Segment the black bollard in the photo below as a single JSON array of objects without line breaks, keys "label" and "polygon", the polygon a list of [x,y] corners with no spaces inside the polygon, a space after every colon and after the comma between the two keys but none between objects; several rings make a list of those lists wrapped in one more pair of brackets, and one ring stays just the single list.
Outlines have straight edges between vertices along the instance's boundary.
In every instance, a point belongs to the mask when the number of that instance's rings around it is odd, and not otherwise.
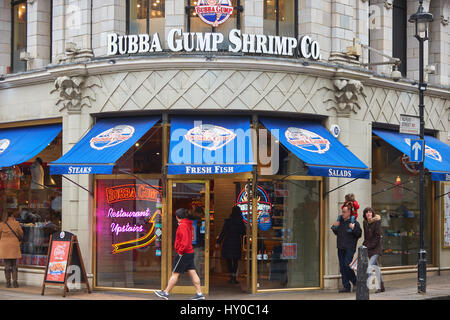
[{"label": "black bollard", "polygon": [[356,300],[369,300],[369,288],[367,287],[368,273],[367,275],[368,263],[368,249],[364,246],[360,246],[358,249],[358,259],[357,272],[356,295]]}]

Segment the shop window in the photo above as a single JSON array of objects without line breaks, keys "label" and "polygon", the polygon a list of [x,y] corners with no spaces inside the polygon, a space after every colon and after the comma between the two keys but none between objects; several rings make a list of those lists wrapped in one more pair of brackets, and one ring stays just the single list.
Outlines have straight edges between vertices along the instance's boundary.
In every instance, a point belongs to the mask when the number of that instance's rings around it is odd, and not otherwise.
[{"label": "shop window", "polygon": [[258,280],[258,289],[264,289],[315,287],[320,287],[320,181],[306,180],[264,181],[262,176],[258,182],[258,216],[258,246],[257,250]]},{"label": "shop window", "polygon": [[112,175],[96,176],[96,183],[95,239],[96,247],[96,286],[105,287],[155,289],[160,287],[161,281],[161,236],[162,232],[161,209],[162,132],[161,126],[155,125],[131,148],[119,159]]},{"label": "shop window", "polygon": [[407,50],[407,6],[406,1],[402,0],[394,0],[393,5],[392,37],[393,53],[393,57],[401,59],[401,63],[399,66],[399,70],[405,78],[406,74]]},{"label": "shop window", "polygon": [[145,178],[139,179],[120,179],[109,178],[96,180],[96,230],[95,234],[96,240],[96,285],[103,287],[134,288],[159,288],[161,284],[161,233],[162,229],[161,210],[161,180]]},{"label": "shop window", "polygon": [[[417,167],[414,163],[409,162],[409,158],[378,137],[373,136],[372,153],[373,172],[372,177],[372,204],[374,211],[382,217],[383,247],[383,254],[381,261],[383,267],[416,265],[417,261],[419,246],[419,179]],[[432,226],[432,182],[429,176],[425,178],[425,217],[424,242],[428,263],[432,264],[432,238],[431,234]]]},{"label": "shop window", "polygon": [[27,48],[27,1],[12,1],[11,8],[12,6],[12,25],[11,62],[12,72],[19,72],[26,71],[26,61],[20,60],[20,55],[22,52],[26,52]]},{"label": "shop window", "polygon": [[151,34],[158,33],[161,40],[165,38],[165,0],[127,0],[127,34],[142,34],[146,33]]},{"label": "shop window", "polygon": [[297,37],[296,23],[297,15],[297,0],[264,0],[264,16],[263,27],[265,35],[272,35],[293,37]]},{"label": "shop window", "polygon": [[[206,0],[188,0],[188,5],[186,6],[187,20],[187,32],[220,32],[224,34],[224,40],[218,47],[219,50],[227,50],[229,45],[228,38],[229,32],[233,29],[241,29],[241,15],[243,11],[243,0],[231,0],[233,7],[233,12],[232,14],[225,23],[219,24],[216,28],[202,21],[195,12],[195,8],[200,1],[206,2]],[[214,3],[217,1],[213,1]]]},{"label": "shop window", "polygon": [[162,130],[161,126],[155,125],[152,129],[147,132],[141,139],[120,158],[114,170],[114,173],[120,174],[124,171],[134,174],[151,173],[156,173],[160,174],[162,169]]},{"label": "shop window", "polygon": [[[24,232],[24,236],[21,245],[21,251],[22,257],[19,261],[19,265],[26,266],[45,266],[48,249],[49,238],[52,233],[61,231],[61,211],[62,177],[58,175],[53,176],[49,174],[49,163],[61,157],[62,151],[62,137],[61,132],[42,152],[32,159],[17,166],[2,168],[0,172],[0,198],[3,214],[13,211]],[[35,160],[42,159],[42,163]]]}]

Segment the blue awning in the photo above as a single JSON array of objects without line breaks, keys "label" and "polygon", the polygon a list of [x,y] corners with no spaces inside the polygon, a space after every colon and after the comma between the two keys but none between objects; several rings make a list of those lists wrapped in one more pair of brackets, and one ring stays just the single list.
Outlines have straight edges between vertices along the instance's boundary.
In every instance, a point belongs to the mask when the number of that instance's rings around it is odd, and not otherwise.
[{"label": "blue awning", "polygon": [[180,117],[171,118],[171,127],[170,150],[168,168],[168,174],[226,174],[252,171],[253,159],[250,125],[250,118],[240,117]]},{"label": "blue awning", "polygon": [[[432,180],[435,181],[450,181],[450,146],[431,136],[425,136],[425,150],[424,167],[430,171]],[[419,136],[398,133],[393,131],[373,129],[373,133],[380,137],[395,148],[406,155],[410,156],[410,141],[419,139]]]},{"label": "blue awning", "polygon": [[63,156],[50,164],[50,174],[111,174],[117,160],[128,150],[149,130],[159,121],[160,117],[111,118],[99,120],[87,134]]},{"label": "blue awning", "polygon": [[7,167],[16,165],[27,161],[38,155],[42,151],[52,142],[61,131],[63,125],[59,124],[53,124],[51,125],[29,126],[0,130],[0,167]]},{"label": "blue awning", "polygon": [[318,123],[310,121],[302,121],[283,119],[261,118],[260,120],[271,133],[274,136],[290,151],[303,161],[308,167],[308,174],[314,176],[353,178],[369,179],[370,175],[370,169],[339,141],[331,135],[328,130]]}]

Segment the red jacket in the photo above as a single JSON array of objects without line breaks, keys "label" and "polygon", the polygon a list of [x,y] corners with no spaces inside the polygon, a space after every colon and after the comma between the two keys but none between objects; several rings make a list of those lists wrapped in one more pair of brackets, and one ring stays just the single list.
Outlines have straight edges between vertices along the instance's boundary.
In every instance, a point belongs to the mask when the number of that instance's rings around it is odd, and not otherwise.
[{"label": "red jacket", "polygon": [[357,211],[360,207],[357,201],[355,199],[352,203],[352,201],[347,202],[342,205],[341,209],[348,204],[350,205],[352,209],[351,210],[351,215],[355,216],[355,220],[358,216],[358,215]]},{"label": "red jacket", "polygon": [[184,219],[179,222],[176,234],[174,247],[176,252],[180,255],[187,253],[192,253],[194,252],[192,244],[193,236],[193,230],[192,221],[188,219]]}]

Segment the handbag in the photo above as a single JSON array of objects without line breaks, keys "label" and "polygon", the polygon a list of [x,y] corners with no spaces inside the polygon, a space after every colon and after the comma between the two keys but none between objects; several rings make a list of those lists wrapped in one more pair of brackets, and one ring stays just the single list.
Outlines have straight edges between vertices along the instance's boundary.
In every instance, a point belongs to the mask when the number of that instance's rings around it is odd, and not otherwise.
[{"label": "handbag", "polygon": [[16,233],[10,226],[6,221],[5,223],[11,231],[12,231],[19,241],[20,242],[22,242],[23,238]]}]

